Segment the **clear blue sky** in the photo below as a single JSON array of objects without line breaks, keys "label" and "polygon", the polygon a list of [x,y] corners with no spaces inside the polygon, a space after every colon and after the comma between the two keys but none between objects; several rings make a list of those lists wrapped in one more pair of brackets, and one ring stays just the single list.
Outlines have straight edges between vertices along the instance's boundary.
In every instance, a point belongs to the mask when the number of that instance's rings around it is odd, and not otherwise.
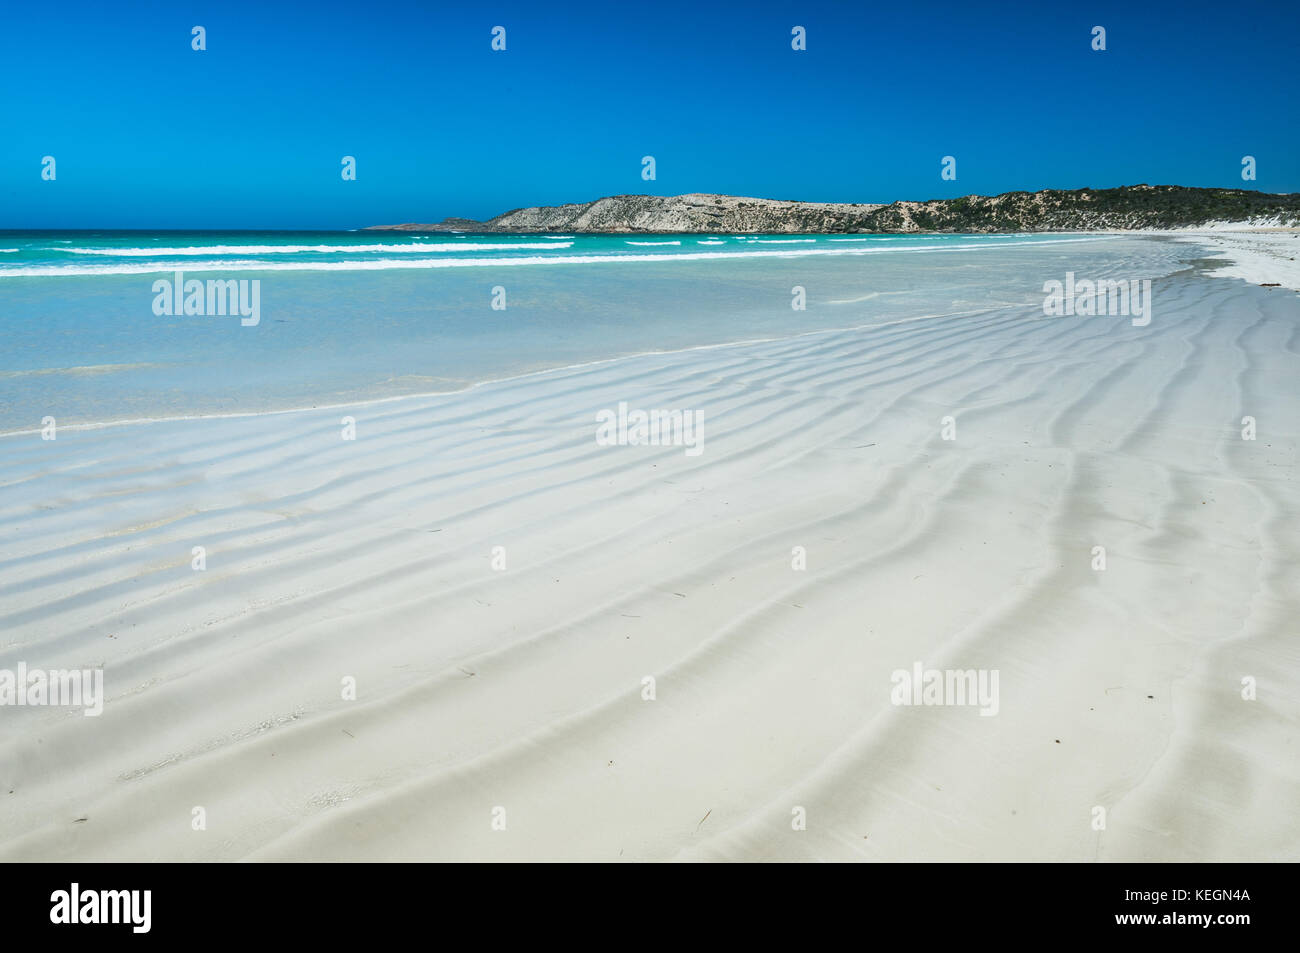
[{"label": "clear blue sky", "polygon": [[[962,3],[764,2],[436,3],[403,0],[167,3],[70,0],[59,4],[7,3],[0,38],[5,85],[0,154],[0,227],[327,228],[461,216],[482,218],[519,206],[585,201],[609,194],[713,192],[811,200],[872,202],[1142,182],[1300,191],[1300,4],[1291,0],[1175,3],[1039,2]],[[1258,158],[1258,181],[1242,183],[1239,163],[1247,153]],[[648,153],[657,159],[657,181],[642,181],[640,159]],[[940,180],[940,158],[957,157],[957,181]],[[1094,24],[1107,27],[1107,52],[1089,48]],[[807,28],[807,52],[789,48],[793,25]],[[507,52],[489,49],[494,25],[507,28]],[[207,51],[189,48],[194,25],[207,27]],[[340,178],[342,156],[357,158],[357,181]],[[56,157],[57,180],[41,181],[41,158]]]}]

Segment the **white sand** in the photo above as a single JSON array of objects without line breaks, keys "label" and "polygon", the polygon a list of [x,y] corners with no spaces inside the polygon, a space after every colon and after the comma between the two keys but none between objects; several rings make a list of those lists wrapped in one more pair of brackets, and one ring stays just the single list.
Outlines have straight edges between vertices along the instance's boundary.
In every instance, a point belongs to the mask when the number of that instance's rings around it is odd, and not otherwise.
[{"label": "white sand", "polygon": [[1283,288],[1300,291],[1300,230],[1283,228],[1271,229],[1258,228],[1251,229],[1226,227],[1218,229],[1198,230],[1179,235],[1178,240],[1196,243],[1208,247],[1212,252],[1211,257],[1225,260],[1226,264],[1213,272],[1216,276],[1242,279],[1253,284],[1275,283]]},{"label": "white sand", "polygon": [[[1021,309],[619,361],[484,386],[468,393],[357,407],[357,441],[340,440],[340,411],[170,422],[0,439],[0,666],[105,667],[108,698],[102,717],[41,708],[0,709],[0,859],[124,859],[1251,859],[1300,857],[1300,532],[1300,298],[1227,280],[1158,279],[1152,325],[1134,329],[1126,318],[1053,318]],[[1001,711],[891,705],[890,673],[919,661],[928,667],[998,669]],[[635,408],[693,408],[704,414],[704,451],[595,445],[595,413],[625,400]],[[207,571],[191,571],[191,547],[207,546]],[[1258,440],[1240,439],[1242,416],[1257,418]],[[808,570],[791,570],[793,546],[807,547]],[[1258,679],[1258,700],[1241,699],[1242,677]],[[957,418],[957,440],[940,439],[943,416]],[[340,698],[343,677],[357,678],[358,700]],[[496,545],[506,547],[507,571],[489,566]],[[1095,545],[1107,549],[1106,571],[1090,568]],[[645,675],[657,679],[657,700],[640,697]],[[791,830],[793,808],[806,808],[807,830]],[[191,830],[193,808],[206,809],[206,831]],[[506,830],[491,830],[496,806],[506,808]]]}]

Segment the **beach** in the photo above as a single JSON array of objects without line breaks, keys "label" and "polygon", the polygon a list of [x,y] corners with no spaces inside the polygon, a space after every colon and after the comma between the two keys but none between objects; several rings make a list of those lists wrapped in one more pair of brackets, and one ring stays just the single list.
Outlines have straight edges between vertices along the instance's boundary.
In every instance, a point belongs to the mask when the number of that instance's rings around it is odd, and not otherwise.
[{"label": "beach", "polygon": [[[601,316],[601,343],[533,322],[507,361],[465,327],[458,348],[415,368],[358,334],[356,379],[318,394],[288,373],[275,391],[197,386],[192,370],[125,370],[132,387],[108,391],[113,375],[39,376],[75,410],[51,441],[40,434],[47,397],[29,402],[35,363],[10,381],[0,463],[0,668],[103,669],[103,714],[49,706],[8,707],[0,740],[0,860],[1202,861],[1300,859],[1300,660],[1294,625],[1300,610],[1300,305],[1285,244],[1249,259],[1229,235],[929,251],[893,258],[841,254],[749,260],[507,266],[548,281],[519,296],[541,312],[569,287],[548,277],[639,266],[636,290],[604,300],[645,311],[655,347]],[[1045,315],[1041,285],[1066,273],[1151,281],[1150,313]],[[896,704],[894,674],[916,668],[998,673],[995,713],[970,704]],[[597,418],[621,407],[694,413],[694,442],[598,441]],[[232,277],[264,277],[262,327],[229,322],[214,349],[231,362],[275,321],[273,273],[252,266]],[[494,265],[437,268],[457,294],[487,303]],[[121,272],[51,278],[130,288],[146,334],[150,280]],[[230,379],[252,382],[299,360],[290,348],[247,358]],[[677,322],[666,294],[684,281],[698,322]],[[131,363],[109,340],[93,363],[70,353],[74,367]],[[795,284],[809,288],[811,320],[789,308]],[[384,280],[427,280],[428,272],[401,267]]]}]

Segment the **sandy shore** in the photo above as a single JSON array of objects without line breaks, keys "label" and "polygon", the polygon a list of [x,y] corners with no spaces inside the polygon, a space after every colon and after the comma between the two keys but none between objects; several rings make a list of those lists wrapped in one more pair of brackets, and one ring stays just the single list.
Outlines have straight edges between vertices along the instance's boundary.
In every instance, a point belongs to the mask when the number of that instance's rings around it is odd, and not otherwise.
[{"label": "sandy shore", "polygon": [[1194,231],[1178,236],[1179,240],[1198,244],[1211,249],[1212,257],[1225,261],[1215,272],[1219,277],[1238,278],[1253,284],[1275,284],[1283,288],[1300,291],[1300,230],[1288,228],[1236,228],[1227,225],[1219,229]]},{"label": "sandy shore", "polygon": [[[104,667],[107,702],[97,719],[64,708],[5,708],[0,750],[0,859],[119,859],[1092,860],[1300,859],[1300,650],[1300,533],[1300,297],[1231,280],[1184,275],[1156,280],[1154,321],[1140,329],[1123,317],[1053,318],[1021,308],[595,364],[454,393],[330,411],[147,424],[0,438],[0,666]],[[917,664],[1000,672],[999,711],[891,705],[891,673]],[[693,409],[702,415],[703,450],[596,444],[595,414],[622,401],[639,408]],[[342,415],[356,417],[356,440],[341,440]],[[1258,439],[1241,439],[1243,416],[1256,418]],[[194,546],[206,547],[206,570],[192,569]],[[1093,547],[1106,547],[1106,570],[1093,569]],[[794,547],[806,549],[807,569],[791,568]]]}]

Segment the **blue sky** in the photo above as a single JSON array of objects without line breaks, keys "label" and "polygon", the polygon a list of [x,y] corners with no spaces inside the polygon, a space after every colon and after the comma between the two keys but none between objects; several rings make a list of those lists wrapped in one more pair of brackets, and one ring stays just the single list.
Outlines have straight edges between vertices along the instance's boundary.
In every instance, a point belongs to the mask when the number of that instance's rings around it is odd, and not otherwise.
[{"label": "blue sky", "polygon": [[[0,40],[6,82],[0,150],[0,228],[337,228],[458,216],[484,218],[514,207],[590,200],[607,194],[713,192],[824,201],[882,202],[1045,188],[1104,187],[1141,182],[1300,191],[1299,3],[1059,3],[668,2],[626,3],[242,2],[72,2],[8,4]],[[1240,180],[1243,155],[1258,159],[1258,181]],[[494,25],[507,27],[507,52],[489,49]],[[957,158],[957,181],[940,180],[940,159]],[[794,25],[807,28],[807,52],[790,50]],[[1092,26],[1107,28],[1107,51],[1090,49]],[[340,159],[357,157],[357,181],[342,181]],[[190,50],[194,25],[207,29],[207,51]],[[642,181],[640,159],[656,157],[657,180]],[[55,156],[57,180],[41,180],[41,159]]]}]

